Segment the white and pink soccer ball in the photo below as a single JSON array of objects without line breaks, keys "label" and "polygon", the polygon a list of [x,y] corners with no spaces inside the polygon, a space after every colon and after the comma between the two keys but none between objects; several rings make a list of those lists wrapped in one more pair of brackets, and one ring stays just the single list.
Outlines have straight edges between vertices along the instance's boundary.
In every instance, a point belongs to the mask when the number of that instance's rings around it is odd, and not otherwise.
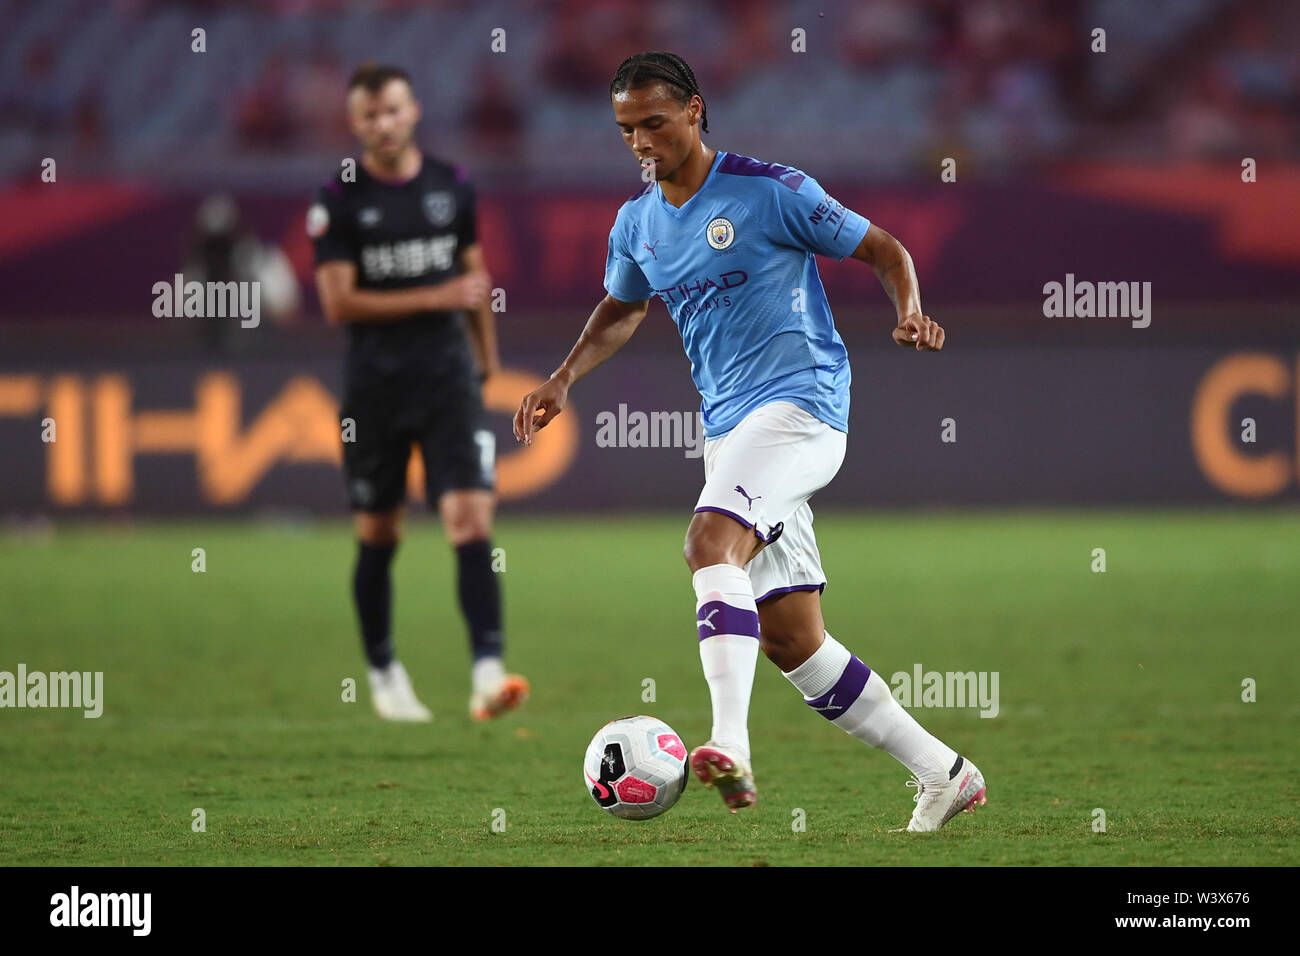
[{"label": "white and pink soccer ball", "polygon": [[643,715],[621,718],[604,725],[596,734],[587,749],[584,762],[584,784],[598,806],[617,817],[633,820],[649,819],[665,812],[676,803],[685,786],[688,772],[687,751],[680,737],[663,721]]}]

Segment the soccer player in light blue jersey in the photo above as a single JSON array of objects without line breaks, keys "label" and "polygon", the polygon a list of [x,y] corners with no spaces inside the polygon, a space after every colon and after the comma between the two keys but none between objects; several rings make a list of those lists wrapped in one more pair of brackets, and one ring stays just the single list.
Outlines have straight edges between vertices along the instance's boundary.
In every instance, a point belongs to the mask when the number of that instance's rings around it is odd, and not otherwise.
[{"label": "soccer player in light blue jersey", "polygon": [[732,812],[756,802],[747,719],[759,647],[813,708],[850,735],[897,758],[913,774],[916,806],[907,830],[936,831],[957,813],[984,804],[986,787],[979,769],[925,730],[895,700],[886,681],[825,631],[819,597],[826,584],[813,531],[809,498],[833,479],[845,455],[849,403],[850,367],[818,274],[815,255],[858,259],[872,267],[898,313],[894,342],[921,351],[940,351],[945,331],[921,311],[918,283],[910,256],[897,239],[832,198],[806,172],[706,147],[699,135],[708,131],[706,107],[691,68],[675,54],[658,52],[630,56],[617,70],[610,92],[615,120],[648,182],[620,208],[609,239],[604,300],[596,307],[572,351],[546,383],[523,398],[514,420],[515,437],[526,444],[564,408],[570,386],[628,342],[657,295],[678,326],[701,399],[706,480],[686,535],[684,557],[694,577],[700,655],[714,710],[711,739],[690,753],[691,771],[707,786],[716,787]]}]

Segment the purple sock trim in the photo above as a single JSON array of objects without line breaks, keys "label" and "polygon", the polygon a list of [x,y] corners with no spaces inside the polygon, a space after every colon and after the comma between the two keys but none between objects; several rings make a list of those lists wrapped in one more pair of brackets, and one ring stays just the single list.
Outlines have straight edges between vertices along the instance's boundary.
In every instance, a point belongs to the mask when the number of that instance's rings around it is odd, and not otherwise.
[{"label": "purple sock trim", "polygon": [[805,699],[806,703],[829,720],[835,720],[844,713],[861,694],[871,674],[871,670],[855,656],[852,656],[843,673],[828,693],[814,699]]},{"label": "purple sock trim", "polygon": [[721,601],[708,601],[697,610],[697,628],[700,641],[709,637],[726,634],[731,635],[751,636],[758,640],[759,618],[757,612],[734,607]]},{"label": "purple sock trim", "polygon": [[762,534],[755,524],[734,512],[722,508],[711,506],[701,506],[696,508],[694,513],[709,512],[721,514],[732,518],[748,529],[752,529],[757,537],[766,544],[771,544],[783,532],[783,522],[776,525],[769,536]]},{"label": "purple sock trim", "polygon": [[756,604],[773,597],[788,593],[799,591],[816,591],[823,593],[826,586],[826,581],[819,584],[808,584],[791,586],[772,589],[756,599]]}]

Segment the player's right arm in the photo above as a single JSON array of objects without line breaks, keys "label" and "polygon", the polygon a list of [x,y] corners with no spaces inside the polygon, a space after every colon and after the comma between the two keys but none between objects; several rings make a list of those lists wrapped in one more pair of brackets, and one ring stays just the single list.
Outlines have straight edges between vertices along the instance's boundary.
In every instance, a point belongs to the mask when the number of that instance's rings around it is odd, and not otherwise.
[{"label": "player's right arm", "polygon": [[629,340],[647,313],[649,299],[624,302],[607,294],[593,311],[577,342],[565,360],[545,384],[524,397],[514,419],[514,433],[517,440],[530,445],[533,432],[544,427],[564,408],[571,385],[611,356]]},{"label": "player's right arm", "polygon": [[330,323],[365,322],[383,322],[403,319],[420,312],[477,309],[487,303],[490,281],[484,272],[474,272],[462,275],[438,284],[407,289],[378,291],[357,289],[357,270],[355,262],[340,260],[323,261],[316,269],[316,285],[323,312]]},{"label": "player's right arm", "polygon": [[901,243],[878,226],[831,197],[816,180],[799,170],[791,170],[779,180],[780,186],[768,186],[768,194],[774,202],[764,223],[770,238],[775,242],[841,261],[850,255],[872,267],[896,310],[898,319],[893,334],[894,342],[924,351],[939,351],[944,344],[945,331],[921,311],[919,287],[911,257]]},{"label": "player's right arm", "polygon": [[565,360],[546,383],[524,397],[514,419],[514,433],[518,441],[530,445],[534,431],[543,428],[564,408],[571,385],[608,358],[629,340],[645,316],[653,289],[640,267],[629,253],[630,229],[625,214],[629,207],[627,203],[621,210],[610,235],[604,282],[607,295],[595,308],[575,345]]}]

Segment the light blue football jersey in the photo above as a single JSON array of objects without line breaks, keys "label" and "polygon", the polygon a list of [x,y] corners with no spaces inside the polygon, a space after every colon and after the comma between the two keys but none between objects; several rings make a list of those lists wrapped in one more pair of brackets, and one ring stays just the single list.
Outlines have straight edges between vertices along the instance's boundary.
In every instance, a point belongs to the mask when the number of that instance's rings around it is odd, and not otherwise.
[{"label": "light blue football jersey", "polygon": [[815,253],[841,260],[856,250],[870,223],[829,196],[815,180],[800,170],[719,151],[701,188],[679,209],[668,203],[657,182],[650,183],[621,207],[610,235],[604,285],[610,296],[625,303],[660,296],[679,329],[700,397],[705,437],[719,437],[732,429],[752,410],[775,401],[789,401],[840,431],[847,432],[850,376],[847,351],[837,331],[816,266]]}]

